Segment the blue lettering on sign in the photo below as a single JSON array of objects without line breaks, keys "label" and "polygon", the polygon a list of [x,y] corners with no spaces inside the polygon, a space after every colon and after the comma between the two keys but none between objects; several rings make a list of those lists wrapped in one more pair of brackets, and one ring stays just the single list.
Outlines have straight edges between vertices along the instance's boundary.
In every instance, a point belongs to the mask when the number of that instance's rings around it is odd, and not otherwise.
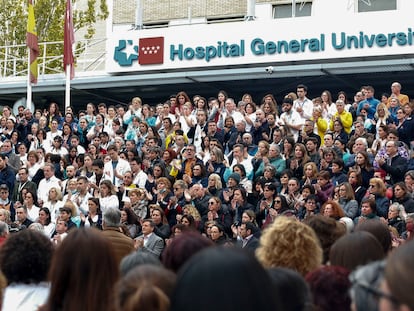
[{"label": "blue lettering on sign", "polygon": [[411,28],[408,28],[406,33],[402,32],[385,34],[381,33],[375,34],[366,34],[362,31],[360,31],[358,36],[356,35],[347,35],[344,31],[339,34],[333,33],[331,35],[332,43],[332,47],[337,50],[348,49],[361,49],[366,47],[371,48],[375,46],[380,47],[393,46],[395,42],[399,46],[403,46],[407,45],[411,46],[413,43],[413,38],[414,34]]},{"label": "blue lettering on sign", "polygon": [[209,62],[213,59],[225,57],[225,58],[232,57],[237,57],[244,56],[245,52],[245,44],[244,40],[240,40],[240,44],[230,44],[227,42],[218,41],[216,45],[202,46],[198,46],[194,48],[190,47],[183,48],[185,47],[181,44],[175,45],[170,45],[170,60],[173,61],[177,59],[182,61],[183,60],[191,60],[195,58]]},{"label": "blue lettering on sign", "polygon": [[[114,52],[114,60],[121,66],[132,66],[133,62],[137,60],[138,60],[138,45],[134,45],[133,40],[119,40],[119,43],[117,47],[115,47]],[[128,46],[133,48],[133,50],[137,53],[130,53],[129,56],[126,51]]]},{"label": "blue lettering on sign", "polygon": [[256,38],[252,40],[250,46],[251,50],[254,55],[262,55],[269,54],[267,55],[286,53],[286,54],[291,53],[305,52],[307,49],[311,52],[325,51],[325,35],[321,33],[319,38],[304,39],[285,41],[287,40],[271,41],[265,42],[260,38]]}]

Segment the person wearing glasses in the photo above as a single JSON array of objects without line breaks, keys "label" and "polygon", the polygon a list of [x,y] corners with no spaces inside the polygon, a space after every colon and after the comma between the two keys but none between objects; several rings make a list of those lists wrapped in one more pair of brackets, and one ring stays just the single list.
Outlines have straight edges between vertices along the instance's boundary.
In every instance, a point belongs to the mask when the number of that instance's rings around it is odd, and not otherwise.
[{"label": "person wearing glasses", "polygon": [[203,165],[203,161],[197,157],[196,156],[196,151],[194,145],[190,145],[185,148],[183,155],[185,159],[182,163],[180,172],[178,174],[177,179],[181,179],[185,180],[183,175],[186,175],[191,178],[193,177],[193,170],[192,170],[195,164],[199,164]]},{"label": "person wearing glasses", "polygon": [[233,217],[231,212],[226,204],[222,204],[221,200],[217,197],[214,196],[209,198],[208,203],[208,213],[202,217],[201,221],[203,228],[207,222],[213,221],[217,224],[221,225],[227,235],[231,236],[232,232]]}]

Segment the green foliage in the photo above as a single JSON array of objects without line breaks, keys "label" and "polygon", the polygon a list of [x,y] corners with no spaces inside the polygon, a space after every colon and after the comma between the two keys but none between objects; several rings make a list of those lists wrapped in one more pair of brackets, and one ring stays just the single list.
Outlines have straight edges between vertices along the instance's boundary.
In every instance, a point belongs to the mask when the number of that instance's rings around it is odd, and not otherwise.
[{"label": "green foliage", "polygon": [[[8,62],[7,67],[11,70],[14,68],[24,70],[27,66],[27,50],[25,46],[27,21],[27,0],[0,0],[0,47],[13,45],[24,45],[21,47],[7,50],[0,48],[0,62],[6,58],[5,53],[9,61],[12,55],[17,59],[13,62]],[[66,6],[66,0],[33,0],[40,51],[40,55],[44,54],[42,42],[59,42],[63,41],[64,35],[64,17]],[[95,22],[108,18],[109,14],[108,8],[105,0],[72,0],[74,28],[77,40],[86,39],[92,39],[95,34]],[[47,73],[62,72],[62,66],[63,44],[47,45]],[[77,54],[82,53],[83,43],[77,42]],[[83,38],[79,37],[78,31],[83,32]],[[80,7],[85,8],[81,11]]]}]

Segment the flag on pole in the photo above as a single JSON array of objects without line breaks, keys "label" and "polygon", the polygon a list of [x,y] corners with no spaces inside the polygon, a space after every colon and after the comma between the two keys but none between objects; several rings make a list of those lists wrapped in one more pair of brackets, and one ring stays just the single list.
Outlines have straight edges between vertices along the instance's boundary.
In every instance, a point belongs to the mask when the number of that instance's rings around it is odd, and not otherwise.
[{"label": "flag on pole", "polygon": [[70,79],[74,79],[74,59],[72,47],[74,42],[74,32],[72,14],[72,9],[71,0],[67,0],[66,5],[65,19],[64,30],[64,57],[63,59],[64,69],[66,73],[66,67],[70,64]]},{"label": "flag on pole", "polygon": [[30,73],[30,82],[36,84],[38,76],[38,71],[37,58],[39,54],[38,37],[37,37],[35,17],[33,4],[32,0],[28,0],[28,18],[27,27],[26,44],[30,51],[29,56],[30,70],[29,75]]}]

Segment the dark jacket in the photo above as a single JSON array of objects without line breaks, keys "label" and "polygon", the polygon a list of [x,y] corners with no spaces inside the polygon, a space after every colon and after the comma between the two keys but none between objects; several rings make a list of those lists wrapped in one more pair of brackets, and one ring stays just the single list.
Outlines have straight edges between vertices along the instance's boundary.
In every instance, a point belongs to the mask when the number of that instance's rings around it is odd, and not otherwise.
[{"label": "dark jacket", "polygon": [[379,166],[389,175],[390,179],[391,180],[387,180],[389,183],[394,184],[404,180],[404,176],[407,170],[408,163],[406,159],[397,154],[397,155],[392,158],[390,164],[387,163],[387,160],[383,165]]}]

